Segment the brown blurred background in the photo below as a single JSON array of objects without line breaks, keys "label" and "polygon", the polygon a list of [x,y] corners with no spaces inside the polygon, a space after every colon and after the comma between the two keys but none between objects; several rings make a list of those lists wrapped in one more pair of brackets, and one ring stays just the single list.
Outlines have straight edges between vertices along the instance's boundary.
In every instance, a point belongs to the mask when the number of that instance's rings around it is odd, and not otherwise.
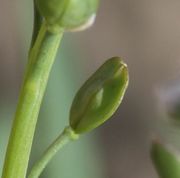
[{"label": "brown blurred background", "polygon": [[[101,4],[95,25],[90,29],[84,32],[71,34],[67,33],[63,41],[62,52],[65,60],[68,59],[69,63],[65,63],[65,68],[63,77],[68,86],[72,87],[71,98],[77,89],[98,66],[106,59],[112,56],[121,56],[129,66],[130,74],[130,84],[122,105],[118,111],[111,120],[89,136],[95,146],[93,149],[99,156],[100,164],[95,165],[100,173],[99,176],[110,178],[157,178],[149,156],[151,136],[153,136],[161,125],[156,126],[157,120],[163,116],[159,111],[159,103],[158,94],[162,84],[167,83],[172,80],[176,81],[180,75],[180,63],[179,59],[180,51],[180,1],[176,0],[135,0],[103,0]],[[32,23],[32,2],[28,2],[20,0],[11,1],[9,0],[1,0],[0,11],[0,95],[1,110],[0,117],[2,123],[6,123],[5,119],[9,120],[7,127],[3,132],[0,137],[4,142],[3,150],[5,150],[5,146],[10,127],[10,122],[13,116],[22,77],[23,69],[26,62],[28,48],[31,35]],[[46,101],[47,105],[51,100]],[[71,54],[68,53],[71,49]]]}]

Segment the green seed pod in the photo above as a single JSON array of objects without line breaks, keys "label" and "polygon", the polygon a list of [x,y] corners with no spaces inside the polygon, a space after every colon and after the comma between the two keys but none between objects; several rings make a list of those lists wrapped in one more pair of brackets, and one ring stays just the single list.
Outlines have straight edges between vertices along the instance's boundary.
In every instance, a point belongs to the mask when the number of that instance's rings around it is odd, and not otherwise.
[{"label": "green seed pod", "polygon": [[99,0],[35,0],[36,5],[39,10],[40,14],[44,17],[48,26],[48,28],[51,32],[55,32],[55,33],[62,29],[73,31],[83,30],[84,29],[89,27],[93,22],[95,18],[97,9],[98,8]]},{"label": "green seed pod", "polygon": [[154,141],[152,145],[151,152],[151,156],[156,169],[160,177],[161,178],[180,178],[180,160],[178,152],[169,146],[165,145],[163,145],[157,141]]},{"label": "green seed pod", "polygon": [[121,102],[123,98],[125,92],[128,85],[128,72],[127,67],[119,57],[113,57],[103,64],[85,83],[80,89],[77,93],[72,104],[70,112],[70,124],[71,128],[76,132],[74,133],[80,134],[91,130],[97,127],[103,123],[110,118],[117,109]]}]

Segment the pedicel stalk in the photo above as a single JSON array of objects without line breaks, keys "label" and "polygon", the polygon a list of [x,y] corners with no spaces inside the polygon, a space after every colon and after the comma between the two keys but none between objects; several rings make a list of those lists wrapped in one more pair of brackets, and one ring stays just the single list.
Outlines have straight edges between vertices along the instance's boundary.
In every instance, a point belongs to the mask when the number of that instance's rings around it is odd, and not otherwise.
[{"label": "pedicel stalk", "polygon": [[[19,100],[9,140],[3,171],[2,178],[25,178],[27,173],[27,169],[35,130],[39,111],[46,87],[49,75],[61,40],[65,31],[77,31],[86,29],[92,24],[95,18],[99,2],[99,0],[34,0],[34,30],[31,45],[29,52],[29,57],[26,69],[24,80],[20,94]],[[97,71],[82,87],[77,94],[73,102],[70,113],[70,120],[69,125],[63,132],[50,146],[39,161],[34,166],[29,174],[29,178],[34,178],[38,177],[48,163],[59,149],[65,144],[71,140],[77,139],[80,135],[97,127],[111,117],[118,107],[123,97],[128,84],[128,75],[127,66],[117,57],[116,57],[109,60],[103,65]]]}]

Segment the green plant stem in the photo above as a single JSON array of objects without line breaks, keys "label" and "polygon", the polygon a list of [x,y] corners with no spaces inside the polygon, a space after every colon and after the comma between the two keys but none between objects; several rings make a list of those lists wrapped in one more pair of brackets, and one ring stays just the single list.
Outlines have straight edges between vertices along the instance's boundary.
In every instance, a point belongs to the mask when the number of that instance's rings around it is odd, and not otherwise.
[{"label": "green plant stem", "polygon": [[40,107],[50,72],[56,55],[59,44],[63,34],[63,30],[60,34],[52,34],[48,32],[46,28],[45,23],[43,23],[40,30],[35,43],[30,53],[24,81],[21,91],[15,117],[13,124],[6,154],[2,178],[25,178],[31,149],[34,133],[40,108]]},{"label": "green plant stem", "polygon": [[74,132],[70,127],[66,127],[63,132],[58,137],[48,148],[44,153],[40,159],[35,163],[28,177],[29,178],[38,178],[44,169],[57,152],[65,145],[69,142],[73,140],[74,140],[78,139],[78,135],[74,133]]}]

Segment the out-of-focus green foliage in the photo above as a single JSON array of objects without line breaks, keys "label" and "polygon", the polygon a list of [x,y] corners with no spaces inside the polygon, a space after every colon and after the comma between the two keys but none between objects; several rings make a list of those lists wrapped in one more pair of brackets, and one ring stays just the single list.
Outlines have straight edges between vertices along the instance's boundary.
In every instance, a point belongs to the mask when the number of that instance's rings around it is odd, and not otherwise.
[{"label": "out-of-focus green foliage", "polygon": [[161,178],[180,178],[180,163],[179,154],[172,149],[170,149],[166,146],[162,144],[157,141],[156,141],[154,142],[153,142],[151,150],[151,156],[157,171],[160,177]]}]

